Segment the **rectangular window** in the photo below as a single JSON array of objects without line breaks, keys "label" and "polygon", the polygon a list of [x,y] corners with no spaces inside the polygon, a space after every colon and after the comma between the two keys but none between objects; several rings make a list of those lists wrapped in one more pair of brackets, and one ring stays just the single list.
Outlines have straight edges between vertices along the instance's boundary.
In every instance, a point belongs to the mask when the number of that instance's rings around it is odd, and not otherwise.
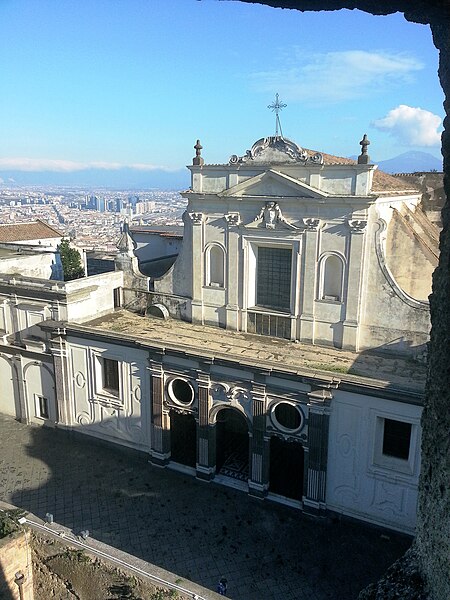
[{"label": "rectangular window", "polygon": [[291,249],[283,248],[279,248],[259,247],[257,257],[256,304],[259,306],[269,308],[286,312],[290,312],[291,296],[291,272],[292,254]]},{"label": "rectangular window", "polygon": [[37,402],[38,416],[41,418],[45,419],[49,419],[48,399],[44,397],[40,396],[37,397]]},{"label": "rectangular window", "polygon": [[118,394],[119,390],[119,368],[118,361],[106,358],[102,358],[102,365],[103,389],[109,392],[114,394]]},{"label": "rectangular window", "polygon": [[397,458],[405,460],[409,459],[411,436],[411,432],[412,428],[411,424],[395,420],[384,418],[384,425],[382,451],[383,455]]}]

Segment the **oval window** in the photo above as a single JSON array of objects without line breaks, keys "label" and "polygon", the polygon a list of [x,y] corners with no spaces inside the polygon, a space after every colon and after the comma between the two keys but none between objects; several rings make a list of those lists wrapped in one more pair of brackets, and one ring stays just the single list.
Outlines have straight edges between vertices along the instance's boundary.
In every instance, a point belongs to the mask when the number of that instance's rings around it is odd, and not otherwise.
[{"label": "oval window", "polygon": [[192,403],[194,399],[194,390],[191,384],[186,381],[182,379],[177,378],[172,380],[169,384],[168,388],[169,394],[172,400],[179,403],[184,405],[188,405]]},{"label": "oval window", "polygon": [[302,416],[301,412],[295,405],[285,402],[279,402],[273,410],[273,415],[277,425],[281,426],[283,428],[291,431],[298,430],[302,423]]}]

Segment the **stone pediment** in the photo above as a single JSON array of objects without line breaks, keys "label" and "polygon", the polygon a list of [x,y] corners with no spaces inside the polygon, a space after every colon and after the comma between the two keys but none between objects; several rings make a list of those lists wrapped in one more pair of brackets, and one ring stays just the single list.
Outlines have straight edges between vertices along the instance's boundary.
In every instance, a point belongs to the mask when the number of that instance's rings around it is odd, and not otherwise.
[{"label": "stone pediment", "polygon": [[276,198],[283,197],[325,198],[329,195],[303,182],[280,172],[271,169],[238,184],[218,194],[219,196],[228,197],[272,197]]}]

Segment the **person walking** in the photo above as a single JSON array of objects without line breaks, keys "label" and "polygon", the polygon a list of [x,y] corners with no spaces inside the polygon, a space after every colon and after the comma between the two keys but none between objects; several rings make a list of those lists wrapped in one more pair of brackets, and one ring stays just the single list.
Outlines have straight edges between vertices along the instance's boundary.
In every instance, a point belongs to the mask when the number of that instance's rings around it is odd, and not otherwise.
[{"label": "person walking", "polygon": [[217,586],[217,591],[219,595],[226,596],[227,588],[227,579],[225,578],[221,578]]}]

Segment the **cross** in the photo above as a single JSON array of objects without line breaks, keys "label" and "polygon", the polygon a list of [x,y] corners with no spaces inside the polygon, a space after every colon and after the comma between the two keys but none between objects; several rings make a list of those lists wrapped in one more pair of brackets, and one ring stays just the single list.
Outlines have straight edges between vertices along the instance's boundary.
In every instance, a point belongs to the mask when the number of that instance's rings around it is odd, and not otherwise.
[{"label": "cross", "polygon": [[281,123],[279,117],[279,113],[283,108],[287,107],[287,104],[282,103],[279,99],[279,95],[280,94],[276,93],[275,101],[266,108],[268,108],[272,110],[272,112],[275,112],[276,116],[276,132],[275,134],[277,138],[278,136],[278,130],[280,130],[281,137],[283,135],[282,132]]}]

